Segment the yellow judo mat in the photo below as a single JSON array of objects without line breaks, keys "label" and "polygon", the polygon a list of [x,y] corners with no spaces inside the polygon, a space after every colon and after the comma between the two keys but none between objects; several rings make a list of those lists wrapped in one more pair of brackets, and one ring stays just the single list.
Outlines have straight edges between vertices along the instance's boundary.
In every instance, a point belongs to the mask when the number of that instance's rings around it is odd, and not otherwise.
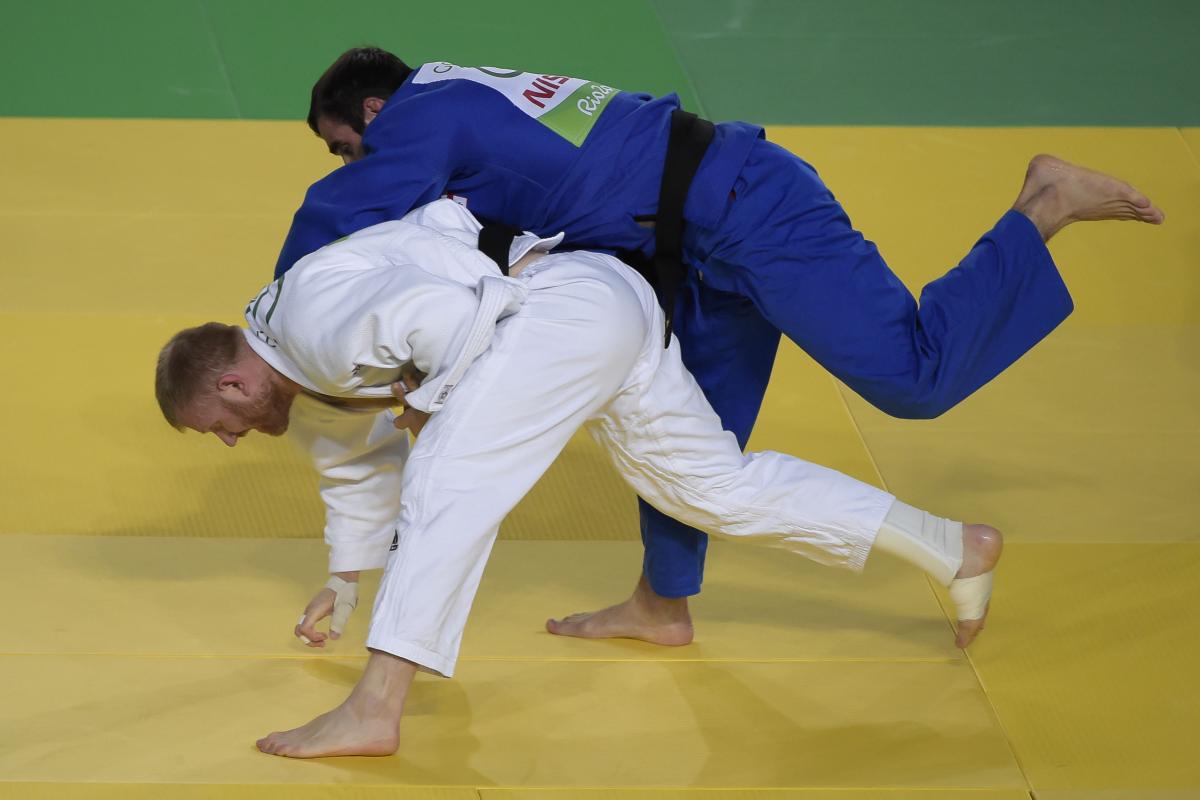
[{"label": "yellow judo mat", "polygon": [[860,577],[745,544],[713,542],[704,593],[692,603],[698,640],[685,648],[559,639],[542,631],[544,618],[621,600],[636,580],[641,554],[633,498],[581,436],[507,523],[480,590],[454,680],[420,676],[411,694],[396,757],[295,761],[258,754],[256,737],[304,722],[342,699],[365,663],[363,641],[375,576],[344,640],[324,653],[307,650],[290,635],[297,614],[325,576],[316,480],[286,442],[256,435],[230,451],[211,437],[176,434],[161,421],[151,391],[156,351],[175,329],[210,319],[237,322],[245,302],[268,278],[290,215],[308,184],[335,164],[300,123],[0,119],[4,193],[0,193],[0,349],[6,389],[0,396],[0,553],[10,610],[0,650],[0,798],[477,798],[507,800],[742,798],[1058,800],[1200,798],[1200,666],[1200,145],[1200,131],[1171,129],[779,128],[769,134],[813,163],[901,278],[915,290],[950,267],[1013,201],[1030,155],[1044,151],[1128,178],[1168,212],[1163,228],[1114,223],[1068,227],[1050,246],[1076,300],[1076,313],[1032,353],[960,407],[934,422],[895,421],[868,407],[790,345],[784,345],[752,447],[783,450],[868,480],[939,514],[995,524],[1008,535],[987,630],[967,654],[955,649],[940,595],[918,571],[880,555]]}]

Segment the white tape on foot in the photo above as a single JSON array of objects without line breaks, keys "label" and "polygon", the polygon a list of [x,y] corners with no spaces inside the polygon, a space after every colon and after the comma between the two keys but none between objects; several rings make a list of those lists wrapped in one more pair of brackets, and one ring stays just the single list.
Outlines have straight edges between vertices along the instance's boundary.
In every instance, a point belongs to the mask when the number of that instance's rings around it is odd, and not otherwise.
[{"label": "white tape on foot", "polygon": [[990,571],[977,576],[953,580],[948,587],[949,595],[956,607],[957,619],[967,621],[982,619],[986,614],[992,590],[994,572]]},{"label": "white tape on foot", "polygon": [[875,546],[914,564],[929,574],[943,586],[948,586],[962,565],[963,555],[963,526],[961,522],[940,518],[896,500],[891,507],[876,536]]}]

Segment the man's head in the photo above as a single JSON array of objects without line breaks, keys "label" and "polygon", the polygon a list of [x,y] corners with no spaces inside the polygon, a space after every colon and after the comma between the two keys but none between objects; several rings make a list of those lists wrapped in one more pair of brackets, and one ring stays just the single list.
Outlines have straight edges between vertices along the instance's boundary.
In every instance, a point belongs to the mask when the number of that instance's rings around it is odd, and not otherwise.
[{"label": "man's head", "polygon": [[323,74],[313,87],[307,122],[310,128],[326,142],[331,153],[349,163],[363,157],[362,136],[366,126],[377,115],[384,104],[413,70],[394,55],[376,47],[361,47],[345,51]]},{"label": "man's head", "polygon": [[230,448],[251,429],[277,437],[287,431],[289,410],[300,387],[271,368],[248,344],[240,327],[212,322],[179,332],[168,342],[159,355],[156,372],[156,397],[165,419],[176,429],[188,428],[204,433],[214,433]]}]

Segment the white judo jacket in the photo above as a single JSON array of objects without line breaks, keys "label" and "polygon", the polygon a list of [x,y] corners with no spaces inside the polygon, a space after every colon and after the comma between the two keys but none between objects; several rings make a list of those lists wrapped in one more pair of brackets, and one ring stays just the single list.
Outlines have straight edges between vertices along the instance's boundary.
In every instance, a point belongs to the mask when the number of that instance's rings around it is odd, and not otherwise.
[{"label": "white judo jacket", "polygon": [[[312,394],[335,398],[387,398],[407,363],[429,376],[406,397],[407,405],[434,414],[443,406],[469,365],[489,347],[497,321],[519,309],[529,291],[523,282],[503,276],[494,262],[477,249],[479,222],[452,200],[440,200],[415,210],[400,220],[372,226],[314,252],[260,292],[246,307],[246,341],[268,364]],[[326,507],[325,539],[330,548],[330,572],[379,568],[385,565],[399,509],[400,474],[408,448],[407,433],[393,429],[394,414],[340,409],[301,394],[292,408],[290,435],[308,452],[321,476],[320,492]],[[510,265],[532,251],[549,252],[563,237],[541,238],[528,234],[516,237],[510,250]]]}]

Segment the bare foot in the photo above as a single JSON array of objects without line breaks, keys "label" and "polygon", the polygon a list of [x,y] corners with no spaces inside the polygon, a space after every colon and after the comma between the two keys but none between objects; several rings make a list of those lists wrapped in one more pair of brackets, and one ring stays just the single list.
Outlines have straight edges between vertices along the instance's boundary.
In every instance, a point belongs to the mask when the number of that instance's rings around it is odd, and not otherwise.
[{"label": "bare foot", "polygon": [[691,643],[694,633],[686,598],[664,598],[655,593],[643,575],[630,599],[622,603],[594,612],[573,614],[561,620],[547,619],[546,628],[551,634],[584,638],[630,638],[667,646],[679,646]]},{"label": "bare foot", "polygon": [[1148,198],[1128,184],[1114,177],[1078,166],[1045,154],[1033,158],[1028,168],[1024,184],[1013,208],[1031,218],[1046,242],[1067,224],[1080,221],[1119,220],[1134,220],[1160,225],[1166,217]]},{"label": "bare foot", "polygon": [[[960,579],[976,577],[994,570],[1000,558],[1003,547],[1003,537],[997,529],[981,524],[969,524],[963,526],[963,542],[964,546],[963,563],[955,578]],[[982,616],[977,619],[957,619],[956,645],[961,648],[967,647],[983,629],[986,619],[988,609],[985,605]]]},{"label": "bare foot", "polygon": [[396,752],[399,742],[398,726],[393,722],[369,715],[362,716],[350,707],[350,699],[339,707],[317,717],[305,725],[288,731],[272,733],[256,742],[258,749],[264,753],[295,758],[310,758],[326,756],[386,756]]},{"label": "bare foot", "polygon": [[297,728],[282,732],[274,732],[256,742],[258,749],[264,753],[295,758],[310,758],[326,756],[383,756],[395,753],[399,744],[399,726],[407,693],[417,669],[414,663],[380,651],[372,650],[363,674],[350,696],[338,707]]}]

